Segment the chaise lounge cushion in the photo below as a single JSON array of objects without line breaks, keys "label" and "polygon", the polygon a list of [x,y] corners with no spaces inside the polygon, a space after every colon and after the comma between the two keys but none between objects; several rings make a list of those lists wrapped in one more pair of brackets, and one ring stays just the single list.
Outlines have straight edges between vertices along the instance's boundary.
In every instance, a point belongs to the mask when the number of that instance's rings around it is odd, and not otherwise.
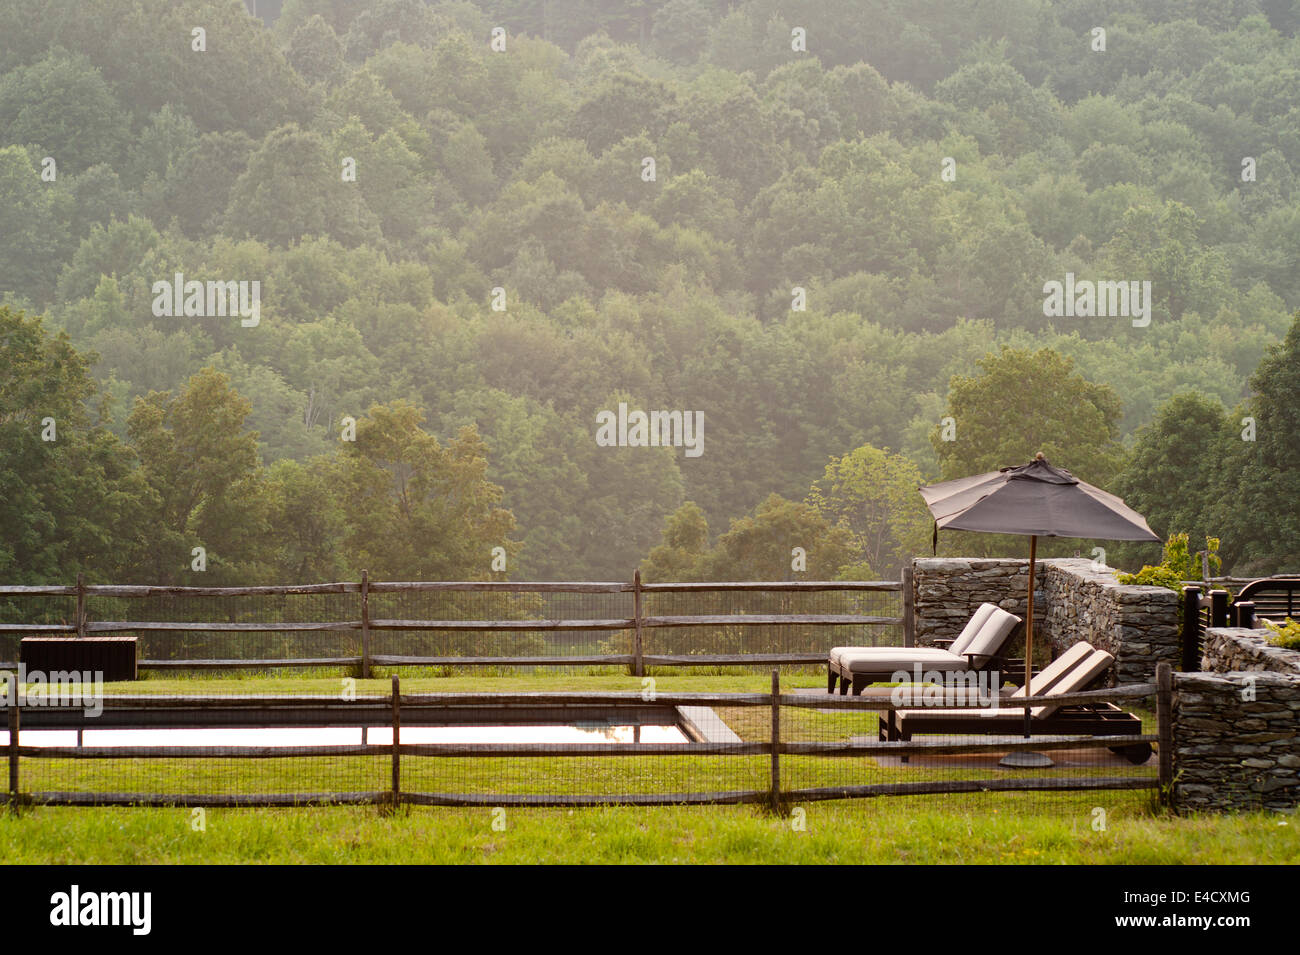
[{"label": "chaise lounge cushion", "polygon": [[994,603],[986,602],[979,606],[959,635],[948,648],[952,653],[963,655],[969,645],[978,635],[988,621],[993,612],[999,609]]},{"label": "chaise lounge cushion", "polygon": [[1021,622],[1021,618],[997,607],[993,607],[985,623],[962,649],[956,649],[956,643],[952,651],[971,658],[970,666],[974,669],[982,669],[998,652],[1013,629]]},{"label": "chaise lounge cushion", "polygon": [[[880,647],[876,648],[844,648],[838,659],[839,666],[853,673],[889,673],[904,671],[911,674],[916,666],[923,671],[950,672],[964,672],[970,667],[966,657],[933,648]],[[916,649],[924,649],[932,652],[921,654],[916,653]]]},{"label": "chaise lounge cushion", "polygon": [[924,668],[945,672],[958,671],[985,666],[1001,647],[1012,629],[1020,622],[1020,618],[1001,609],[991,603],[984,603],[976,611],[959,636],[948,649],[933,647],[834,647],[829,653],[830,662],[855,672],[880,672],[911,668],[916,663],[924,663]]},{"label": "chaise lounge cushion", "polygon": [[[1093,649],[1093,653],[1072,669],[1054,685],[1044,692],[1034,689],[1034,695],[1058,695],[1081,692],[1097,678],[1106,672],[1113,665],[1114,657],[1109,652]],[[1060,707],[1045,705],[1030,710],[1034,718],[1040,718],[1056,711]]]},{"label": "chaise lounge cushion", "polygon": [[844,646],[832,648],[829,655],[831,662],[847,665],[850,660],[867,661],[877,657],[895,656],[905,653],[909,659],[946,659],[958,656],[947,650],[934,647],[900,647],[890,646],[868,647]]},{"label": "chaise lounge cushion", "polygon": [[[1039,673],[1031,677],[1030,686],[1034,695],[1045,695],[1078,665],[1093,654],[1095,648],[1089,643],[1081,641],[1072,645],[1063,654],[1052,661]],[[1009,696],[1013,698],[1022,698],[1026,696],[1026,688],[1021,686]]]}]

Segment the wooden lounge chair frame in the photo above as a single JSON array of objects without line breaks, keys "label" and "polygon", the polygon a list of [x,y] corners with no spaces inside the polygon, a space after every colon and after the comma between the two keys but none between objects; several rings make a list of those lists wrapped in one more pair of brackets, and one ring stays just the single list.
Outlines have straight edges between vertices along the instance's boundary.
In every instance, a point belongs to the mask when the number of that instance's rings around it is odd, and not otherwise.
[{"label": "wooden lounge chair frame", "polygon": [[[1084,735],[1107,736],[1141,735],[1142,723],[1140,718],[1110,703],[1064,706],[1047,716],[1031,720],[1031,733],[1045,735]],[[910,713],[906,721],[908,732],[901,731],[895,710],[882,715],[878,733],[880,741],[907,741],[917,734],[980,735],[1018,735],[1023,725],[1022,717],[953,717],[937,709],[933,714],[917,715]],[[1137,765],[1145,763],[1153,753],[1150,743],[1111,746],[1110,750]]]},{"label": "wooden lounge chair frame", "polygon": [[[994,717],[936,709],[931,711],[909,709],[901,719],[897,710],[889,710],[879,721],[878,737],[882,741],[907,741],[917,734],[976,735],[1018,735],[1023,729],[1023,707],[1017,707],[1014,697],[1000,700],[999,709],[1006,711]],[[1060,706],[1049,713],[1031,718],[1030,733],[1044,735],[1136,736],[1142,734],[1142,720],[1109,702]],[[1137,765],[1147,762],[1153,752],[1150,743],[1141,743],[1107,747]],[[1102,680],[1104,674],[1099,673],[1087,685],[1094,685]],[[1068,670],[1053,682],[1068,679]],[[1074,687],[1074,692],[1082,692],[1086,687]],[[1050,704],[1037,703],[1034,708]]]}]

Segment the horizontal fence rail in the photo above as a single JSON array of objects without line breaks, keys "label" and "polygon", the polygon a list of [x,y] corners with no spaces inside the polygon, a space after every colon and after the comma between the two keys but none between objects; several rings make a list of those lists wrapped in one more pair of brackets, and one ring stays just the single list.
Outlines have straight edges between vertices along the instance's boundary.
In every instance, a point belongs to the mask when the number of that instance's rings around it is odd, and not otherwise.
[{"label": "horizontal fence rail", "polygon": [[[92,584],[0,585],[0,642],[23,636],[96,636],[137,634],[146,647],[136,665],[141,670],[356,667],[368,678],[373,666],[627,666],[637,676],[647,668],[722,665],[809,665],[823,662],[832,644],[915,642],[911,568],[907,567],[899,581],[641,582],[639,570],[630,582],[374,581],[364,572],[361,581],[272,586],[214,587]],[[290,599],[328,600],[337,619],[291,619]],[[436,600],[453,615],[398,615],[377,607],[401,609],[418,600]],[[840,612],[806,612],[794,603],[800,599],[838,602]],[[153,602],[161,619],[137,619],[128,614],[132,601]],[[652,603],[684,601],[709,612],[659,612]],[[41,601],[44,620],[21,612],[24,600]],[[107,601],[113,613],[91,616],[91,601]],[[597,611],[550,616],[540,612],[548,607]],[[75,598],[75,606],[53,609],[61,598]],[[395,637],[415,642],[406,647],[390,644]],[[246,598],[255,602],[251,608],[231,602]],[[336,652],[320,652],[322,639]]]},{"label": "horizontal fence rail", "polygon": [[[1001,702],[1018,707],[1064,706],[1156,697],[1157,732],[1122,735],[978,735],[893,741],[795,739],[783,721],[782,709],[871,712],[916,707],[906,696],[841,697],[781,692],[779,672],[773,671],[771,693],[688,693],[653,695],[610,692],[468,693],[402,694],[397,676],[388,695],[365,695],[346,701],[324,696],[105,696],[104,712],[140,715],[127,725],[159,729],[147,716],[152,711],[187,712],[186,729],[202,725],[206,713],[214,726],[226,725],[226,711],[241,708],[263,713],[277,710],[298,717],[289,725],[354,726],[391,733],[392,742],[327,745],[114,746],[78,745],[38,746],[22,741],[21,706],[6,705],[9,802],[14,805],[271,807],[316,805],[543,806],[764,804],[780,810],[793,801],[966,793],[1167,789],[1172,781],[1170,702],[1173,682],[1164,664],[1158,682],[1069,694],[1044,694]],[[659,792],[427,792],[408,784],[420,760],[535,760],[630,761],[662,757],[720,758],[725,761],[767,758],[769,784],[765,787]],[[540,707],[636,706],[718,708],[742,725],[745,713],[771,712],[766,739],[693,739],[682,743],[403,742],[401,733],[410,726],[459,725],[449,714],[477,707],[503,707],[517,713],[536,713]],[[325,758],[340,776],[345,762],[367,758],[391,763],[391,784],[387,789],[295,792],[237,793],[23,789],[22,762],[30,759],[38,767],[62,760],[74,765],[180,760],[191,766],[229,766],[231,761],[318,760]],[[797,786],[785,781],[783,758],[874,761],[1043,751],[1121,750],[1155,743],[1159,751],[1158,771],[1131,775],[1045,775],[1029,769],[995,777],[895,779],[887,782]],[[925,706],[938,712],[965,708],[966,704],[942,702]],[[40,729],[70,727],[46,721]],[[78,771],[65,778],[87,779]]]}]

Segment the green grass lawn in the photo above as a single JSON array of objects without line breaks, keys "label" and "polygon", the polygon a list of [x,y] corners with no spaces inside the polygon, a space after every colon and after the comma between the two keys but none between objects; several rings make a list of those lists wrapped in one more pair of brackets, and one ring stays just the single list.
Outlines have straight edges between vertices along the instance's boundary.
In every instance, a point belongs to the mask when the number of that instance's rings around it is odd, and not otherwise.
[{"label": "green grass lawn", "polygon": [[[597,667],[560,671],[548,668],[502,670],[491,668],[462,669],[448,675],[445,669],[408,667],[393,671],[375,667],[371,680],[356,679],[348,684],[359,695],[387,695],[391,690],[391,674],[400,676],[402,694],[456,692],[642,692],[644,678],[629,675],[625,668]],[[340,695],[350,677],[346,671],[286,670],[280,673],[247,675],[197,671],[180,677],[154,670],[138,681],[105,684],[106,694],[200,695],[205,694],[305,694]],[[707,692],[770,692],[770,673],[736,668],[700,668],[649,671],[658,693]],[[782,691],[800,687],[826,687],[825,670],[805,669],[781,672]]]},{"label": "green grass lawn", "polygon": [[[1300,842],[1291,819],[1266,813],[1185,818],[1160,811],[1151,790],[1076,793],[986,793],[795,803],[793,816],[781,817],[755,806],[549,809],[504,809],[505,829],[493,829],[492,809],[406,807],[391,815],[370,807],[205,810],[203,831],[195,830],[192,809],[101,809],[34,807],[0,814],[0,851],[11,862],[309,862],[864,862],[1293,863],[1300,860]],[[636,757],[502,758],[404,757],[403,790],[409,792],[532,793],[671,792],[767,788],[768,757],[640,756]],[[254,760],[22,760],[23,791],[65,790],[169,793],[379,791],[388,788],[389,762],[386,756]],[[442,674],[402,671],[403,693],[594,691],[641,692],[643,679],[607,670]],[[934,779],[988,778],[989,767],[885,765],[871,758],[785,757],[781,760],[785,788]],[[257,694],[342,695],[345,685],[339,673],[172,677],[106,686],[107,692],[200,695]],[[874,734],[876,714],[785,708],[782,738],[834,740]],[[654,687],[660,694],[767,692],[771,674],[734,670],[656,674]],[[725,707],[718,712],[744,740],[767,740],[766,708]],[[1152,775],[1154,763],[1141,767],[1078,767],[1048,771],[1066,775]],[[825,686],[821,672],[783,673],[782,689]],[[386,673],[354,685],[357,696],[387,694],[391,685]],[[1105,829],[1094,828],[1103,809]]]},{"label": "green grass lawn", "polygon": [[1268,814],[1182,818],[1139,814],[1109,817],[1105,831],[1093,830],[1093,810],[1033,812],[1007,805],[948,811],[918,806],[910,798],[810,804],[803,817],[804,831],[794,831],[793,821],[753,807],[664,808],[508,809],[496,817],[505,827],[494,831],[491,809],[412,809],[388,817],[371,808],[275,810],[207,810],[202,831],[197,831],[191,809],[34,809],[0,814],[0,851],[8,863],[674,863],[995,863],[1294,864],[1300,861],[1300,820]]}]

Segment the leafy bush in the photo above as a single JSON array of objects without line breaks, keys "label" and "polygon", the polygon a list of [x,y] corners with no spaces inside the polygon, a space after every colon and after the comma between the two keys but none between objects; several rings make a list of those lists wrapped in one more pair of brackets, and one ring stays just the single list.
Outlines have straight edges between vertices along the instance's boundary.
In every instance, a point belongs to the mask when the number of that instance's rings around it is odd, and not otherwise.
[{"label": "leafy bush", "polygon": [[1122,573],[1117,575],[1118,582],[1128,585],[1142,585],[1166,587],[1177,592],[1181,592],[1183,577],[1177,572],[1163,565],[1147,565],[1135,574]]},{"label": "leafy bush", "polygon": [[1300,623],[1288,616],[1284,623],[1279,625],[1265,621],[1264,626],[1275,634],[1267,641],[1272,645],[1291,650],[1300,650]]},{"label": "leafy bush", "polygon": [[[1158,565],[1147,565],[1135,574],[1120,573],[1116,576],[1120,583],[1128,585],[1132,584],[1162,586],[1180,593],[1185,580],[1203,580],[1201,563],[1198,558],[1200,553],[1190,553],[1188,534],[1180,532],[1170,536],[1163,548],[1162,562]],[[1211,575],[1216,574],[1222,566],[1217,553],[1220,542],[1218,537],[1206,537],[1206,549]]]}]

